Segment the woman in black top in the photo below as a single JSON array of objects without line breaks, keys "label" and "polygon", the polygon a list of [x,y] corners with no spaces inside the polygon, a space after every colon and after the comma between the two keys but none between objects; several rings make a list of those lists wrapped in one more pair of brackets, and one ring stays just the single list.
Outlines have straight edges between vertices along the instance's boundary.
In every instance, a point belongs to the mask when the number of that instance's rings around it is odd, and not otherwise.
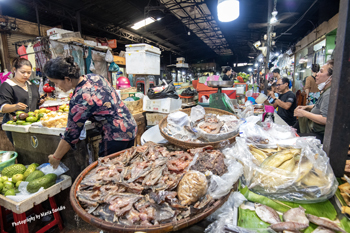
[{"label": "woman in black top", "polygon": [[232,75],[232,68],[228,66],[229,67],[225,67],[223,72],[224,74],[222,78],[223,81],[231,81]]},{"label": "woman in black top", "polygon": [[[16,111],[23,111],[27,112],[36,110],[40,102],[40,97],[37,86],[28,81],[31,75],[32,69],[32,65],[27,59],[21,58],[16,58],[13,63],[13,67],[14,77],[5,81],[0,87],[0,112],[5,114],[3,119],[3,123],[5,123],[10,120],[11,120],[10,115],[14,116]],[[7,136],[13,144],[11,132],[6,132]]]}]

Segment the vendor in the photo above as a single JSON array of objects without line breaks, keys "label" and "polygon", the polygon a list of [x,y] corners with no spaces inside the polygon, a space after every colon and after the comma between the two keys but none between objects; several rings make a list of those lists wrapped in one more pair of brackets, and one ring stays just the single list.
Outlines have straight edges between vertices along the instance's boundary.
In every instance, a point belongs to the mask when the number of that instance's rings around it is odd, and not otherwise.
[{"label": "vendor", "polygon": [[231,81],[232,79],[232,69],[229,65],[228,67],[225,67],[223,72],[224,74],[222,78],[223,81]]},{"label": "vendor", "polygon": [[300,136],[314,136],[318,139],[323,143],[323,141],[328,112],[329,100],[331,89],[331,84],[334,64],[334,60],[329,60],[320,70],[316,76],[316,84],[318,85],[318,89],[321,93],[317,101],[314,105],[302,106],[297,107],[294,112],[294,116],[298,117],[298,122],[294,126],[297,130]]},{"label": "vendor", "polygon": [[64,91],[74,89],[69,105],[70,107],[67,125],[65,132],[54,154],[49,155],[49,161],[55,169],[64,155],[78,143],[80,134],[84,127],[85,122],[88,120],[95,122],[95,126],[102,136],[102,140],[99,149],[99,156],[101,157],[129,148],[133,146],[137,131],[137,124],[127,108],[118,96],[115,90],[104,77],[96,74],[89,74],[81,76],[79,67],[72,56],[66,58],[58,57],[47,62],[44,68],[44,72],[49,79],[57,86]]},{"label": "vendor", "polygon": [[[0,87],[0,112],[5,114],[3,118],[3,124],[11,120],[11,116],[9,115],[15,116],[15,111],[25,111],[23,112],[35,111],[43,100],[40,100],[40,97],[37,86],[28,81],[32,72],[32,65],[29,60],[22,58],[16,58],[13,62],[13,67],[14,77],[5,81]],[[13,144],[12,136],[11,132],[6,132],[8,138]]]},{"label": "vendor", "polygon": [[316,76],[320,69],[320,66],[317,64],[313,64],[312,67],[312,75],[307,77],[305,81],[305,90],[307,101],[307,105],[314,105],[318,99],[320,95],[316,82]]},{"label": "vendor", "polygon": [[[294,115],[294,111],[297,105],[296,101],[296,97],[294,93],[293,92],[289,90],[289,79],[287,78],[283,78],[278,80],[276,85],[279,96],[278,98],[276,97],[274,92],[270,91],[269,95],[274,101],[272,105],[276,108],[278,107],[278,111],[277,112],[280,117],[289,125],[292,126],[294,125],[296,121],[296,117]],[[268,102],[265,104],[269,104]]]}]

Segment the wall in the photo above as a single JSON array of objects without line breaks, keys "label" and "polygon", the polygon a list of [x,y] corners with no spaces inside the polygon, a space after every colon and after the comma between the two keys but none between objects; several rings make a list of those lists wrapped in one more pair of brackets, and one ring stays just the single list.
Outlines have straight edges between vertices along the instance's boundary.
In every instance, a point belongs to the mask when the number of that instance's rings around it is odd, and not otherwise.
[{"label": "wall", "polygon": [[326,22],[324,22],[310,33],[300,41],[296,44],[296,49],[295,53],[303,49],[323,36],[324,36],[334,30],[338,27],[338,24],[339,14],[336,14],[336,15]]}]

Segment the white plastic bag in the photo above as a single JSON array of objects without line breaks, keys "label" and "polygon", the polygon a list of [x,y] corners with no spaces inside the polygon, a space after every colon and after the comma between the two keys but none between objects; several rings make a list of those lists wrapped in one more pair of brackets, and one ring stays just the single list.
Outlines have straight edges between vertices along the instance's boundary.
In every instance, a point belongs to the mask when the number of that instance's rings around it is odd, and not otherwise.
[{"label": "white plastic bag", "polygon": [[44,190],[44,189],[42,186],[37,192],[33,193],[29,193],[27,190],[27,186],[29,182],[22,181],[18,187],[19,193],[16,194],[16,196],[5,196],[13,201],[20,202],[29,198]]},{"label": "white plastic bag", "polygon": [[94,65],[93,61],[91,58],[91,63],[89,69],[92,73],[93,72],[97,70],[96,69]]},{"label": "white plastic bag", "polygon": [[60,163],[59,165],[55,170],[50,163],[45,163],[39,166],[37,169],[38,170],[42,171],[45,175],[48,174],[52,173],[57,175],[57,177],[58,177],[69,170],[69,168],[61,162]]},{"label": "white plastic bag", "polygon": [[191,107],[191,112],[190,117],[192,122],[195,122],[199,120],[204,118],[205,114],[205,110],[202,106],[198,105],[196,106],[192,108]]},{"label": "white plastic bag", "polygon": [[111,63],[115,60],[114,59],[113,55],[110,50],[107,50],[106,54],[105,59],[106,62]]},{"label": "white plastic bag", "polygon": [[187,114],[183,112],[179,111],[169,114],[167,120],[169,126],[169,124],[171,125],[181,127],[185,126],[189,124],[189,118]]}]

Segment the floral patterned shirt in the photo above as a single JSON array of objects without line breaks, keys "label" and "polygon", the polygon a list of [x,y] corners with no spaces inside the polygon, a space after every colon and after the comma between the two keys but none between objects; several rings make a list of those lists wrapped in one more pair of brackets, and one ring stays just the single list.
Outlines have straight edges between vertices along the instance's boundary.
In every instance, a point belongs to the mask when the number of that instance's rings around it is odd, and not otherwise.
[{"label": "floral patterned shirt", "polygon": [[80,134],[83,129],[85,122],[88,120],[95,122],[95,127],[102,133],[102,141],[128,141],[132,140],[136,137],[137,129],[137,124],[132,115],[124,104],[120,99],[115,90],[102,76],[94,74],[89,74],[84,76],[84,80],[77,85],[74,91],[69,104],[70,108],[66,130],[62,138],[74,148],[74,144],[78,143]]}]

